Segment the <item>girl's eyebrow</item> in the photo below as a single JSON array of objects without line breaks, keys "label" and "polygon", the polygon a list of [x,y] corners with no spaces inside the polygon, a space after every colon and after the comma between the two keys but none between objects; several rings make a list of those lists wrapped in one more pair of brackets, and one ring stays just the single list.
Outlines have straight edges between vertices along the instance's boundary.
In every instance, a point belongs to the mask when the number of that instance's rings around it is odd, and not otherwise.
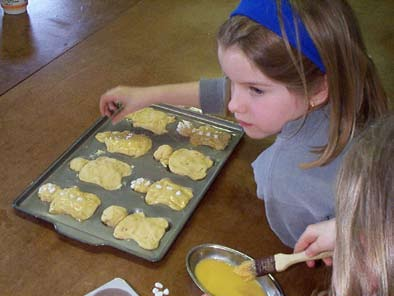
[{"label": "girl's eyebrow", "polygon": [[[269,83],[258,81],[242,81],[239,83],[244,84],[253,85],[257,85],[265,87],[268,87],[273,86]],[[224,77],[230,81],[232,80],[223,72]]]},{"label": "girl's eyebrow", "polygon": [[265,87],[269,87],[272,85],[270,84],[265,82],[257,81],[244,81],[240,82],[241,84],[256,85]]}]

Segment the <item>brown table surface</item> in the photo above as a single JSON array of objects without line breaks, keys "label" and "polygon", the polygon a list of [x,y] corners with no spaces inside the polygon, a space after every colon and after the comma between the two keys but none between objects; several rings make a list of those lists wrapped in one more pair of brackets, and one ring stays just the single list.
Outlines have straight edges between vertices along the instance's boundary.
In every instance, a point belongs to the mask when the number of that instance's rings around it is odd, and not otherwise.
[{"label": "brown table surface", "polygon": [[[158,1],[140,1],[113,20],[46,65],[0,97],[0,141],[1,145],[0,196],[0,295],[83,295],[116,277],[124,278],[141,295],[150,295],[155,282],[162,282],[170,291],[170,295],[197,295],[201,294],[188,275],[185,266],[185,256],[192,247],[204,243],[216,243],[237,249],[254,257],[268,256],[280,252],[293,252],[278,240],[267,225],[263,202],[256,198],[256,189],[250,164],[262,150],[269,146],[269,141],[256,141],[245,137],[239,144],[166,255],[160,262],[152,263],[109,247],[97,247],[84,244],[58,234],[50,224],[15,211],[11,206],[15,198],[76,140],[79,136],[99,118],[98,101],[101,94],[108,88],[121,84],[146,85],[196,80],[203,74],[209,77],[221,75],[216,58],[215,34],[217,26],[222,22],[236,1],[202,1],[198,5],[193,1],[174,0]],[[309,269],[303,263],[275,276],[286,295],[309,295],[314,288],[327,286],[330,269],[324,267]]]}]

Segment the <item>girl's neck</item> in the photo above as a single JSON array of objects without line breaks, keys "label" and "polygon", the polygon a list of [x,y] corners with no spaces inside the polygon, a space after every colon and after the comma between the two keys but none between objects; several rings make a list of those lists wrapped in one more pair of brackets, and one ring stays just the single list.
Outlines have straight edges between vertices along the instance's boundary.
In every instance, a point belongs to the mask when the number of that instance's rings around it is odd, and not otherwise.
[{"label": "girl's neck", "polygon": [[319,125],[323,120],[329,120],[329,107],[330,106],[326,105],[309,113],[305,116],[286,123],[283,127],[278,137],[289,138],[299,134],[302,135],[307,135],[313,132]]}]

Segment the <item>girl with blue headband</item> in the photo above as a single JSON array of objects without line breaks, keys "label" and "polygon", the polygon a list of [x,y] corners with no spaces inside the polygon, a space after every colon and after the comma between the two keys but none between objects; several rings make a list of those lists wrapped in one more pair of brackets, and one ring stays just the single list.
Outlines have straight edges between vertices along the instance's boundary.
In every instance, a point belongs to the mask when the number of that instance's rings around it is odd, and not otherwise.
[{"label": "girl with blue headband", "polygon": [[277,135],[275,142],[258,157],[252,164],[257,185],[257,196],[264,200],[267,218],[272,229],[286,245],[293,247],[307,226],[322,221],[335,219],[335,200],[333,190],[336,175],[343,156],[354,134],[388,109],[388,101],[373,64],[366,51],[356,20],[350,7],[344,0],[306,0],[302,1],[278,0],[242,0],[226,22],[221,27],[218,34],[218,58],[226,78],[202,80],[197,82],[147,87],[134,87],[120,86],[106,92],[100,99],[100,110],[103,115],[111,116],[120,102],[124,109],[113,117],[113,123],[118,122],[127,114],[154,103],[162,103],[199,107],[206,113],[219,113],[225,110],[226,104],[248,136],[259,139],[272,135]]}]

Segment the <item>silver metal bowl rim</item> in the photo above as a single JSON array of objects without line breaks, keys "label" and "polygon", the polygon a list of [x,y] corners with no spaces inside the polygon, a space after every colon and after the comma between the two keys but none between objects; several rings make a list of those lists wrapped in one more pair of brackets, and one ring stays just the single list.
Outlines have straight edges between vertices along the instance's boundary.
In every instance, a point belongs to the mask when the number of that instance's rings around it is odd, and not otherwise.
[{"label": "silver metal bowl rim", "polygon": [[[194,271],[192,271],[189,265],[189,259],[192,253],[193,254],[197,249],[206,248],[212,248],[219,249],[232,252],[237,254],[248,259],[249,260],[253,260],[253,258],[246,254],[232,248],[217,244],[209,243],[205,243],[207,244],[201,244],[196,246],[189,250],[186,257],[185,262],[186,260],[186,267],[190,277],[191,277],[193,281],[198,287],[202,292],[207,293],[204,289],[199,283],[197,279],[194,275]],[[268,277],[271,282],[272,280],[272,282],[277,289],[280,295],[284,295],[283,291],[280,286],[279,284],[274,277],[270,274],[269,274],[264,277]]]}]

